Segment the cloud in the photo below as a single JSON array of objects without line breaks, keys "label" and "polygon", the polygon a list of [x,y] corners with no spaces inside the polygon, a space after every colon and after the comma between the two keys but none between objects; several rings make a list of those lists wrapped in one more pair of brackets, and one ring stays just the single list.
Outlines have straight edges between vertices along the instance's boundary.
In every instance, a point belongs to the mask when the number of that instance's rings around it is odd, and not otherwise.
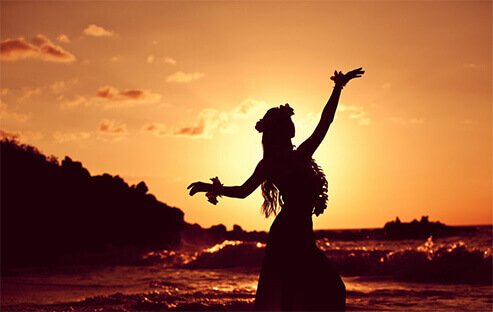
[{"label": "cloud", "polygon": [[313,112],[309,112],[303,117],[297,118],[299,117],[295,114],[292,119],[297,121],[295,123],[296,127],[305,128],[315,128],[316,125],[320,117],[319,115]]},{"label": "cloud", "polygon": [[[217,129],[220,125],[219,111],[215,109],[211,108],[206,108],[201,111],[198,116],[198,121],[191,125],[174,128],[172,132],[174,136],[184,136],[194,138],[211,138],[213,130]],[[223,122],[227,122],[226,118],[223,118]]]},{"label": "cloud", "polygon": [[[168,64],[174,65],[178,62],[174,59],[169,57],[156,58],[155,55],[149,55],[146,59],[146,61],[150,64],[154,63],[156,60],[161,61]],[[192,79],[193,80],[200,78],[201,77],[194,78],[193,75],[195,74],[199,74],[201,73],[187,74],[182,73],[179,75],[192,75],[192,77],[188,79]],[[186,82],[184,81],[176,81],[179,82]],[[178,74],[179,73],[175,73],[174,75]],[[181,78],[183,79],[187,79],[188,78]]]},{"label": "cloud", "polygon": [[358,111],[357,111],[349,114],[349,119],[358,119],[363,117],[367,114],[362,110]]},{"label": "cloud", "polygon": [[165,124],[157,123],[150,123],[144,125],[141,130],[142,132],[151,134],[160,137],[170,136],[172,133],[172,129],[171,129],[167,126]]},{"label": "cloud", "polygon": [[115,33],[113,31],[107,30],[100,26],[98,26],[94,24],[91,24],[83,30],[83,34],[90,36],[99,37],[110,37],[115,35]]},{"label": "cloud", "polygon": [[241,119],[257,119],[261,117],[269,107],[265,102],[256,100],[250,97],[242,102],[231,110],[226,112],[221,112],[213,108],[207,108],[200,111],[195,122],[184,126],[169,126],[157,123],[147,124],[143,126],[142,131],[151,134],[161,137],[170,136],[194,138],[212,138],[213,134],[217,132],[224,133],[236,133],[238,129],[236,122]]},{"label": "cloud", "polygon": [[40,57],[46,61],[63,62],[71,62],[75,61],[75,57],[71,54],[59,46],[54,45],[48,38],[42,35],[38,35],[31,41],[37,46],[41,49]]},{"label": "cloud", "polygon": [[7,88],[1,88],[0,93],[0,95],[4,96],[8,94],[9,93],[9,89]]},{"label": "cloud", "polygon": [[0,139],[5,139],[16,140],[20,138],[20,133],[18,132],[10,132],[2,130],[0,130]]},{"label": "cloud", "polygon": [[166,63],[174,65],[178,62],[175,59],[167,57],[166,57],[162,60]]},{"label": "cloud", "polygon": [[257,119],[261,117],[269,107],[265,102],[249,97],[231,110],[226,112],[220,112],[216,109],[210,108],[203,109],[199,114],[195,123],[188,126],[176,128],[173,131],[173,135],[178,136],[183,136],[193,138],[211,138],[216,131],[223,133],[236,133],[238,129],[236,122],[241,119]]},{"label": "cloud", "polygon": [[[117,89],[113,87],[109,86],[106,86],[99,89],[96,95],[97,97],[109,100],[116,100],[117,98],[121,98],[121,92]],[[137,91],[135,91],[137,96],[141,94],[141,92]]]},{"label": "cloud", "polygon": [[392,123],[403,126],[405,125],[412,124],[422,124],[424,123],[424,119],[420,118],[404,118],[393,116],[388,119],[392,122]]},{"label": "cloud", "polygon": [[467,63],[462,65],[466,68],[473,69],[479,69],[483,67],[483,65],[479,64],[471,63]]},{"label": "cloud", "polygon": [[122,135],[109,137],[110,136],[104,135],[100,136],[98,136],[95,138],[99,141],[108,142],[121,142],[126,140],[126,137]]},{"label": "cloud", "polygon": [[85,139],[87,139],[92,135],[88,132],[70,133],[55,132],[53,135],[54,140],[55,138],[55,143],[63,143],[71,141],[77,141]]},{"label": "cloud", "polygon": [[358,125],[363,126],[372,124],[371,123],[371,118],[368,117],[368,114],[363,107],[359,106],[349,106],[341,104],[338,107],[337,111],[343,113],[349,112],[348,118],[351,119],[355,119]]},{"label": "cloud", "polygon": [[56,81],[51,84],[50,87],[53,92],[57,94],[60,93],[70,86],[75,84],[78,83],[78,79],[77,78],[73,79],[64,81]]},{"label": "cloud", "polygon": [[185,73],[180,71],[172,75],[168,76],[166,81],[168,82],[187,83],[196,80],[205,76],[205,74],[203,73],[198,72],[192,73]]},{"label": "cloud", "polygon": [[138,89],[132,89],[121,91],[116,88],[109,86],[104,86],[99,89],[96,94],[96,99],[105,103],[105,108],[112,108],[117,107],[130,106],[140,104],[150,104],[159,102],[162,98],[160,94],[152,93],[148,90]]},{"label": "cloud", "polygon": [[20,101],[22,101],[29,98],[33,95],[37,95],[41,94],[41,88],[35,88],[23,87],[22,90],[24,93],[22,96],[17,99]]},{"label": "cloud", "polygon": [[39,56],[39,48],[27,42],[21,37],[17,39],[7,39],[0,42],[0,53],[2,60],[14,60],[32,57]]},{"label": "cloud", "polygon": [[111,62],[116,62],[120,60],[122,58],[119,56],[115,56],[111,58],[110,59]]},{"label": "cloud", "polygon": [[64,34],[60,34],[56,39],[57,39],[57,41],[64,43],[69,43],[71,42],[68,36]]},{"label": "cloud", "polygon": [[34,140],[42,138],[43,136],[42,134],[38,132],[26,131],[14,131],[0,130],[0,139],[13,139],[17,140],[32,139]]},{"label": "cloud", "polygon": [[30,118],[31,116],[28,114],[22,114],[14,112],[9,112],[7,109],[7,104],[6,104],[0,100],[0,118],[3,119],[10,119],[15,120],[19,122],[24,122]]},{"label": "cloud", "polygon": [[256,100],[250,97],[245,100],[241,102],[239,106],[235,107],[230,113],[230,117],[234,119],[236,118],[249,119],[247,118],[258,117],[263,114],[270,108],[265,102]]},{"label": "cloud", "polygon": [[203,122],[200,122],[200,123],[193,126],[180,128],[174,131],[173,134],[177,136],[182,136],[199,137],[203,136],[207,137],[211,136],[207,133],[205,133],[205,127]]},{"label": "cloud", "polygon": [[32,43],[27,42],[22,36],[16,39],[7,39],[0,42],[0,55],[2,60],[9,61],[13,61],[23,59],[32,58],[50,62],[70,63],[76,60],[75,56],[61,47],[54,44],[46,37],[40,34],[32,39]]},{"label": "cloud", "polygon": [[54,83],[50,85],[50,87],[54,93],[59,93],[63,91],[65,89],[66,85],[64,81],[55,81]]},{"label": "cloud", "polygon": [[72,109],[84,103],[87,103],[85,97],[76,95],[73,100],[66,99],[62,96],[60,99],[64,99],[60,104],[60,107],[63,109]]},{"label": "cloud", "polygon": [[343,104],[339,104],[337,110],[338,112],[355,111],[360,111],[364,109],[362,107],[352,106],[348,106]]},{"label": "cloud", "polygon": [[98,132],[104,134],[117,135],[121,135],[126,133],[126,125],[120,122],[115,121],[113,120],[103,119],[100,123],[98,128]]}]

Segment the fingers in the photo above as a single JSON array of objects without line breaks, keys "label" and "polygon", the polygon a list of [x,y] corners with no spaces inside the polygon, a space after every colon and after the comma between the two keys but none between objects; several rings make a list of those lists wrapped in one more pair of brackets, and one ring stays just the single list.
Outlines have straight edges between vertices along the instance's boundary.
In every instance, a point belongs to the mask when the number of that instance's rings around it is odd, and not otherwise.
[{"label": "fingers", "polygon": [[199,190],[197,186],[195,185],[193,185],[190,190],[189,193],[190,196],[192,196],[198,192],[199,192]]},{"label": "fingers", "polygon": [[355,78],[360,78],[366,72],[362,70],[362,67],[359,68],[351,71],[350,71],[344,76],[346,76],[348,80]]},{"label": "fingers", "polygon": [[191,183],[187,188],[188,189],[190,189],[189,194],[191,196],[192,196],[197,193],[200,192],[204,191],[202,185],[203,187],[203,182],[193,182],[195,183]]},{"label": "fingers", "polygon": [[353,70],[348,72],[347,75],[349,74],[354,75],[362,74],[365,72],[361,69],[363,68],[361,67],[357,69],[355,69]]},{"label": "fingers", "polygon": [[191,184],[186,188],[189,189],[190,189],[189,194],[191,196],[192,196],[196,193],[195,188],[195,184],[197,183],[193,183]]}]

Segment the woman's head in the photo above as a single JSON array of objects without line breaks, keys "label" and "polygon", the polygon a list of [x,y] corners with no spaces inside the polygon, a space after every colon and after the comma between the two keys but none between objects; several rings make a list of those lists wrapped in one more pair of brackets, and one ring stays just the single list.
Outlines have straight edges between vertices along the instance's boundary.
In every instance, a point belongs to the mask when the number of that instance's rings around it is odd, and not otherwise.
[{"label": "woman's head", "polygon": [[263,134],[263,142],[265,146],[266,140],[270,143],[280,142],[284,141],[289,140],[294,137],[295,133],[295,128],[294,124],[291,119],[291,117],[294,113],[294,110],[287,104],[277,107],[269,109],[263,118],[258,121],[255,127],[256,130]]}]

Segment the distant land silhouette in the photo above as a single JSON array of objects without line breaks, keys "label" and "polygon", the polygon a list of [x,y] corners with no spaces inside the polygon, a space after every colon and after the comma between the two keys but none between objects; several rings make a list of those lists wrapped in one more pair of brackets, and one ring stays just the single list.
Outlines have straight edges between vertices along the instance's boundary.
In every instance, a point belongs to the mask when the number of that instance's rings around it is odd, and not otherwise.
[{"label": "distant land silhouette", "polygon": [[229,239],[258,240],[262,241],[266,239],[266,232],[257,232],[246,233],[238,226],[228,232],[223,224],[203,230],[198,224],[189,224],[184,221],[184,214],[181,210],[158,201],[154,195],[148,193],[148,188],[144,182],[129,186],[121,177],[107,174],[91,176],[81,163],[73,160],[67,156],[61,162],[54,156],[45,156],[35,147],[4,138],[1,142],[1,268],[21,266],[54,265],[64,262],[100,262],[108,264],[108,255],[118,264],[132,261],[150,250],[159,250],[179,247],[182,240],[188,243],[210,245]]},{"label": "distant land silhouette", "polygon": [[144,182],[130,186],[120,177],[107,174],[92,177],[80,162],[74,162],[67,156],[60,164],[54,156],[47,157],[39,152],[36,148],[28,145],[20,145],[17,141],[2,140],[1,145],[1,253],[2,267],[10,266],[56,264],[65,255],[93,252],[101,252],[110,247],[167,248],[180,242],[180,232],[186,225],[183,219],[183,212],[160,202],[152,195],[147,193],[148,189]]},{"label": "distant land silhouette", "polygon": [[[130,186],[121,177],[107,174],[92,176],[82,164],[66,156],[61,162],[54,156],[45,156],[35,147],[4,138],[1,142],[1,269],[14,267],[56,265],[63,263],[92,264],[132,264],[148,251],[179,248],[185,244],[209,246],[228,240],[267,242],[267,232],[261,231],[246,232],[236,224],[231,232],[222,224],[205,229],[198,224],[190,224],[184,221],[184,214],[181,210],[158,201],[143,182]],[[423,217],[420,222],[403,223],[398,220],[387,223],[383,229],[365,230],[315,230],[315,237],[344,240],[421,238],[462,234],[472,231],[472,227],[450,227],[438,222],[429,222],[427,217]]]}]

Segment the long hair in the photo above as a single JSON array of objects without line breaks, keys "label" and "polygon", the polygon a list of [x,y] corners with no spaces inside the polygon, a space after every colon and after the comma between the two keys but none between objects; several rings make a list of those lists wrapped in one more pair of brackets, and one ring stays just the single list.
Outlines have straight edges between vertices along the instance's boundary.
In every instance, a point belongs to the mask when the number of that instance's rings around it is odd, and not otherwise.
[{"label": "long hair", "polygon": [[[294,113],[293,109],[287,104],[279,107],[269,109],[263,118],[257,122],[255,129],[263,134],[262,139],[262,143],[264,151],[264,160],[270,165],[274,154],[277,149],[292,149],[291,137],[294,137],[294,125],[291,120],[291,117]],[[328,184],[324,172],[316,163],[313,159],[310,159],[310,167],[315,178],[314,191],[316,196],[312,213],[317,216],[321,214],[326,208]],[[282,196],[276,186],[270,178],[268,174],[266,179],[261,186],[264,201],[262,205],[262,211],[267,219],[272,213],[275,217],[283,204]]]},{"label": "long hair", "polygon": [[[294,135],[294,126],[291,120],[291,117],[294,113],[293,109],[287,104],[278,107],[269,109],[263,118],[257,122],[255,129],[264,135],[262,135],[262,142],[264,153],[264,160],[268,163],[270,163],[276,150],[280,148],[287,148],[292,149],[291,139]],[[266,218],[273,214],[276,215],[283,204],[283,201],[278,189],[268,175],[266,180],[262,183],[261,188],[264,199],[264,203],[262,205],[262,211]]]},{"label": "long hair", "polygon": [[283,204],[282,198],[280,195],[279,191],[273,182],[268,179],[263,182],[261,186],[262,192],[263,198],[264,196],[264,201],[262,205],[262,211],[267,219],[272,213],[276,216],[280,208]]},{"label": "long hair", "polygon": [[[269,170],[267,170],[267,177],[261,186],[264,201],[262,205],[262,211],[267,219],[272,213],[275,217],[283,204],[282,197],[278,189],[271,179],[270,177]],[[290,138],[285,139],[283,143],[277,133],[268,131],[263,133],[262,142],[264,153],[264,159],[269,169],[273,166],[275,162],[274,154],[279,147],[283,145],[287,148],[292,148]]]}]

